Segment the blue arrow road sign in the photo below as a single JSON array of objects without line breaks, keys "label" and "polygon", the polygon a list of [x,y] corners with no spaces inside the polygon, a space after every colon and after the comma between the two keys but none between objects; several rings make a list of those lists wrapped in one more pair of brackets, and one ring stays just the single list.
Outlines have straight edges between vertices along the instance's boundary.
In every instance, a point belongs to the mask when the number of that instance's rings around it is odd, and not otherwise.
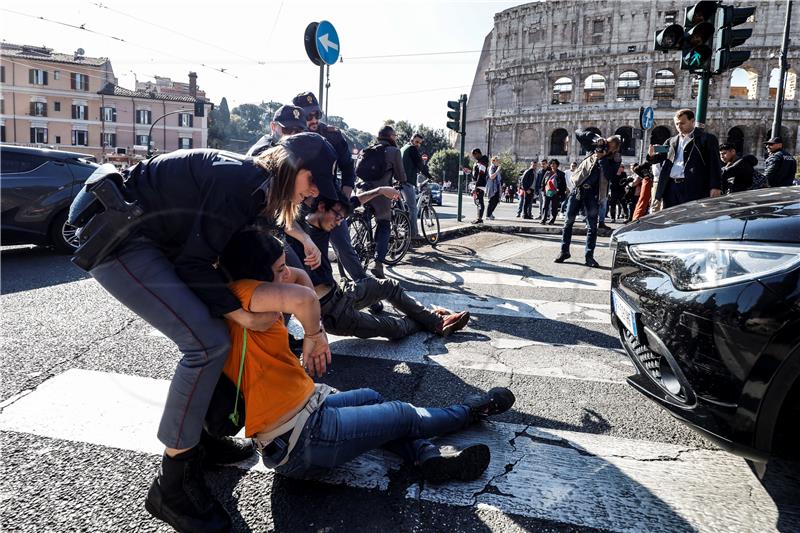
[{"label": "blue arrow road sign", "polygon": [[338,35],[335,29],[331,23],[323,20],[319,24],[316,31],[316,46],[319,56],[326,64],[330,65],[334,64],[338,60],[340,52],[340,44]]},{"label": "blue arrow road sign", "polygon": [[640,125],[643,129],[647,130],[652,128],[654,120],[654,112],[652,107],[647,107],[643,109],[641,114]]}]

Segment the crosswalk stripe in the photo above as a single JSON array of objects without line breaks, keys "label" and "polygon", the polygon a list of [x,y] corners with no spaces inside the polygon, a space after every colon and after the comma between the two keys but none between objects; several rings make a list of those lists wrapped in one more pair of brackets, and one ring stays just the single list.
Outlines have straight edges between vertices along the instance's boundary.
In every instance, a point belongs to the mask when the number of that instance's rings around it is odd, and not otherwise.
[{"label": "crosswalk stripe", "polygon": [[521,242],[518,240],[514,240],[497,244],[488,249],[479,251],[480,257],[488,261],[497,262],[502,262],[510,259],[530,252],[542,246],[545,243],[538,241],[529,241]]},{"label": "crosswalk stripe", "polygon": [[[712,531],[772,531],[778,519],[777,507],[761,484],[751,475],[745,461],[727,453],[669,444],[503,423],[486,423],[441,439],[440,443],[458,446],[482,441],[492,448],[492,462],[481,479],[471,482],[427,486],[411,485],[406,496],[447,505],[490,508],[503,513],[611,530],[666,532],[689,530]],[[5,406],[0,415],[0,429],[153,454],[162,454],[163,446],[154,438],[169,381],[125,375],[73,369],[42,383],[36,390]],[[376,450],[332,472],[323,481],[360,488],[388,490],[389,472],[400,465],[398,458]],[[265,470],[255,459],[239,468]],[[726,509],[712,518],[708,518],[709,509]]]},{"label": "crosswalk stripe", "polygon": [[555,301],[528,299],[504,298],[489,296],[483,297],[460,294],[420,292],[413,291],[408,293],[425,306],[438,306],[455,310],[468,310],[471,314],[515,317],[517,318],[546,319],[564,322],[610,323],[609,305],[563,301]]},{"label": "crosswalk stripe", "polygon": [[610,291],[610,281],[603,279],[590,279],[549,276],[524,276],[521,267],[519,275],[507,274],[485,269],[473,269],[466,271],[452,271],[411,267],[393,267],[386,270],[388,276],[401,281],[407,281],[445,286],[476,285],[513,286],[521,289],[530,288],[555,288],[569,290],[577,289],[581,290]]}]

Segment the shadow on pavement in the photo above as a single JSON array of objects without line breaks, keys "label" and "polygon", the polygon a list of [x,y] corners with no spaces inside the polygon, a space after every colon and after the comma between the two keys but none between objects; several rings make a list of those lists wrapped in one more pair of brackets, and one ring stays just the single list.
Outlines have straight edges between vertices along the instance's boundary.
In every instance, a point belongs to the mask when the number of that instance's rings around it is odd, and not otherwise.
[{"label": "shadow on pavement", "polygon": [[17,247],[0,250],[0,293],[8,294],[62,284],[89,278],[89,274],[79,269],[70,262],[70,256],[57,253],[45,247]]}]

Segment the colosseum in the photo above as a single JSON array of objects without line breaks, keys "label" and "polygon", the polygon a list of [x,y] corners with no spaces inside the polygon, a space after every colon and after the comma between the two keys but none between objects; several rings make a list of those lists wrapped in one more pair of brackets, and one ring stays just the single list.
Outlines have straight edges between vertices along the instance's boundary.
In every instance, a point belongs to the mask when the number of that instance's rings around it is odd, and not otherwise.
[{"label": "colosseum", "polygon": [[[686,71],[680,71],[679,52],[661,53],[653,50],[653,33],[671,23],[683,24],[684,8],[694,2],[670,1],[628,1],[599,0],[584,2],[556,0],[529,3],[495,14],[493,30],[487,35],[469,96],[466,139],[468,147],[485,147],[489,153],[511,152],[518,160],[555,156],[568,161],[580,160],[582,152],[572,133],[579,128],[593,129],[603,135],[621,134],[625,140],[623,154],[628,161],[637,156],[641,141],[633,139],[638,123],[640,106],[652,106],[655,116],[654,128],[646,134],[645,142],[661,143],[674,133],[672,118],[677,109],[696,106],[698,81]],[[740,48],[753,51],[749,60],[738,69],[711,78],[706,129],[725,141],[733,142],[739,151],[756,155],[763,165],[764,150],[762,143],[770,136],[779,75],[778,62],[786,9],[785,2],[772,1],[755,3],[737,2],[736,6],[756,5],[755,15],[740,28],[753,28],[753,36]],[[783,146],[799,154],[800,105],[798,101],[797,70],[800,65],[800,48],[790,45],[782,125]]]}]

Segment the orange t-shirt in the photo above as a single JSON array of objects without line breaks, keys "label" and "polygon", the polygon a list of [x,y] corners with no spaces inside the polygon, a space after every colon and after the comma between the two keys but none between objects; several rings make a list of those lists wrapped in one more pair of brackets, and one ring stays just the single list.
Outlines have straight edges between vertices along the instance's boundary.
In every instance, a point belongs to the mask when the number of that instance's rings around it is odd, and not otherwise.
[{"label": "orange t-shirt", "polygon": [[[265,428],[274,424],[290,411],[295,410],[307,401],[314,389],[314,383],[289,347],[288,331],[282,320],[278,320],[269,330],[262,332],[247,330],[246,352],[241,387],[245,403],[245,428],[246,436],[251,437]],[[236,385],[238,379],[244,328],[235,322],[227,320],[231,336],[231,349],[223,370],[226,376]],[[230,284],[229,288],[241,300],[243,309],[250,311],[250,303],[254,290],[264,282],[252,280],[240,280]]]}]

